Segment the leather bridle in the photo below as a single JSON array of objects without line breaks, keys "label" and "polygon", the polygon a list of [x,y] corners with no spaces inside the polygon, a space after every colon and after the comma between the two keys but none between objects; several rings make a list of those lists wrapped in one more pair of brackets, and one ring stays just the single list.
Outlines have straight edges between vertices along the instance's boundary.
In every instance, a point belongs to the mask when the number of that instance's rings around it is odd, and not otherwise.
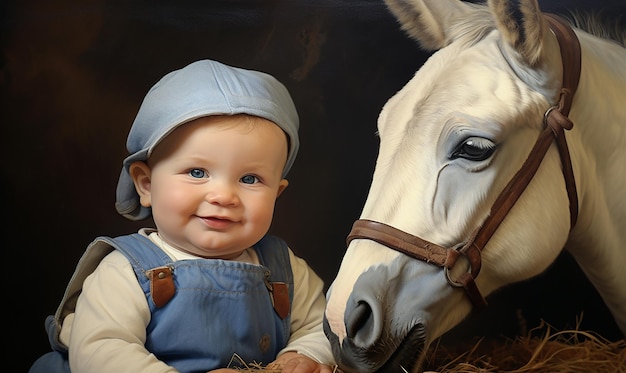
[{"label": "leather bridle", "polygon": [[[536,172],[553,140],[557,145],[562,165],[562,170],[569,199],[570,219],[570,230],[576,223],[578,212],[578,201],[575,181],[564,130],[569,130],[574,126],[568,116],[579,81],[581,65],[580,44],[572,28],[561,18],[552,14],[544,14],[559,43],[563,66],[563,81],[559,101],[556,105],[548,108],[544,115],[544,128],[523,165],[505,187],[494,203],[486,220],[470,236],[469,240],[453,247],[445,247],[435,244],[383,223],[361,218],[355,222],[347,239],[347,244],[356,239],[369,239],[417,259],[442,267],[446,274],[447,281],[451,286],[464,288],[470,300],[475,307],[482,308],[487,304],[475,282],[481,268],[481,252],[487,243],[532,179]],[[457,280],[451,277],[450,271],[460,257],[466,257],[469,267]]]}]

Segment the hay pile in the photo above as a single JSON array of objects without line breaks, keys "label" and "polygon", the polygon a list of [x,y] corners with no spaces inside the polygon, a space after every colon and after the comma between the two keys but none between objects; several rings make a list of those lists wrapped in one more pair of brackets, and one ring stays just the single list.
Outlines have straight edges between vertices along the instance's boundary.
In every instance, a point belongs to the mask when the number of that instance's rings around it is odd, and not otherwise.
[{"label": "hay pile", "polygon": [[[435,345],[429,350],[424,368],[426,372],[457,373],[567,373],[575,372],[588,373],[626,373],[626,343],[624,339],[612,342],[592,332],[576,330],[553,331],[552,326],[542,322],[538,327],[530,331],[527,336],[513,339],[491,340],[479,339],[463,349],[459,347],[452,350],[440,345]],[[260,366],[252,364],[241,372],[261,372],[280,373],[280,370],[265,370]],[[337,368],[336,373],[342,373]]]},{"label": "hay pile", "polygon": [[[230,368],[244,373],[252,372],[257,373],[281,373],[281,368],[271,368],[265,367],[261,364],[255,362],[251,363],[246,363],[235,353],[231,358],[229,366],[230,367],[234,365],[238,366],[242,366],[246,368],[239,368],[235,367]],[[335,365],[333,373],[343,373]]]},{"label": "hay pile", "polygon": [[612,342],[592,332],[576,330],[568,330],[553,332],[549,324],[543,323],[526,336],[496,341],[480,339],[464,352],[450,351],[441,346],[435,346],[429,351],[428,360],[425,365],[425,370],[450,373],[563,373],[567,372],[596,373],[626,373],[626,343],[624,339]]}]

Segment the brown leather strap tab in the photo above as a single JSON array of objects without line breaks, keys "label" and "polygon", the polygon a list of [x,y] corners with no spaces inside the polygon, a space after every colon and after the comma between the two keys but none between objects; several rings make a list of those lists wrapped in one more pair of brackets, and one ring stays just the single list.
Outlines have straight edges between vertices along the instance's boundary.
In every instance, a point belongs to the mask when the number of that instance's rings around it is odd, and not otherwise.
[{"label": "brown leather strap tab", "polygon": [[290,304],[288,286],[286,283],[280,282],[271,282],[271,294],[274,308],[276,312],[281,319],[285,319],[289,315],[290,309]]},{"label": "brown leather strap tab", "polygon": [[176,290],[173,278],[173,273],[171,268],[167,266],[152,269],[146,272],[150,282],[151,295],[154,302],[157,307],[161,307],[168,303],[170,299],[174,296]]},{"label": "brown leather strap tab", "polygon": [[351,231],[347,238],[347,245],[354,239],[369,239],[396,250],[417,259],[443,267],[452,267],[460,254],[455,250],[443,247],[427,241],[386,224],[366,219],[360,219],[355,222]]}]

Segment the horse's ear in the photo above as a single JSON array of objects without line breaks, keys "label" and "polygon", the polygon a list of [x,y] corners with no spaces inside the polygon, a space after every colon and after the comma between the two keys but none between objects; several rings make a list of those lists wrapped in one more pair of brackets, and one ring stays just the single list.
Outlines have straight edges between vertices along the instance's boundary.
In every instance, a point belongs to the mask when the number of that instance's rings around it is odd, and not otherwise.
[{"label": "horse's ear", "polygon": [[438,50],[450,44],[455,38],[453,25],[459,18],[467,15],[479,7],[474,4],[468,3],[457,0],[385,0],[386,5],[390,11],[395,17],[404,31],[413,39],[417,40],[422,48],[428,50]]},{"label": "horse's ear", "polygon": [[522,0],[518,1],[496,0],[489,0],[488,3],[496,22],[497,27],[500,31],[504,40],[513,50],[517,51],[524,65],[534,67],[539,63],[545,50],[546,32],[550,32],[547,23],[543,17],[540,9],[537,0]]}]

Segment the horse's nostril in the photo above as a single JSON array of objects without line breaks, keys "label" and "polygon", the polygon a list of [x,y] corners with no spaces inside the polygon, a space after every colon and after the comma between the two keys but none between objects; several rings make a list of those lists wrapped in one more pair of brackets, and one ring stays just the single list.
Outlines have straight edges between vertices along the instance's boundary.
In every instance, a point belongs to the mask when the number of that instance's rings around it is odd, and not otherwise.
[{"label": "horse's nostril", "polygon": [[369,305],[365,302],[359,302],[347,318],[346,325],[346,333],[349,338],[354,338],[360,329],[365,325],[368,320],[372,315],[372,311]]}]

